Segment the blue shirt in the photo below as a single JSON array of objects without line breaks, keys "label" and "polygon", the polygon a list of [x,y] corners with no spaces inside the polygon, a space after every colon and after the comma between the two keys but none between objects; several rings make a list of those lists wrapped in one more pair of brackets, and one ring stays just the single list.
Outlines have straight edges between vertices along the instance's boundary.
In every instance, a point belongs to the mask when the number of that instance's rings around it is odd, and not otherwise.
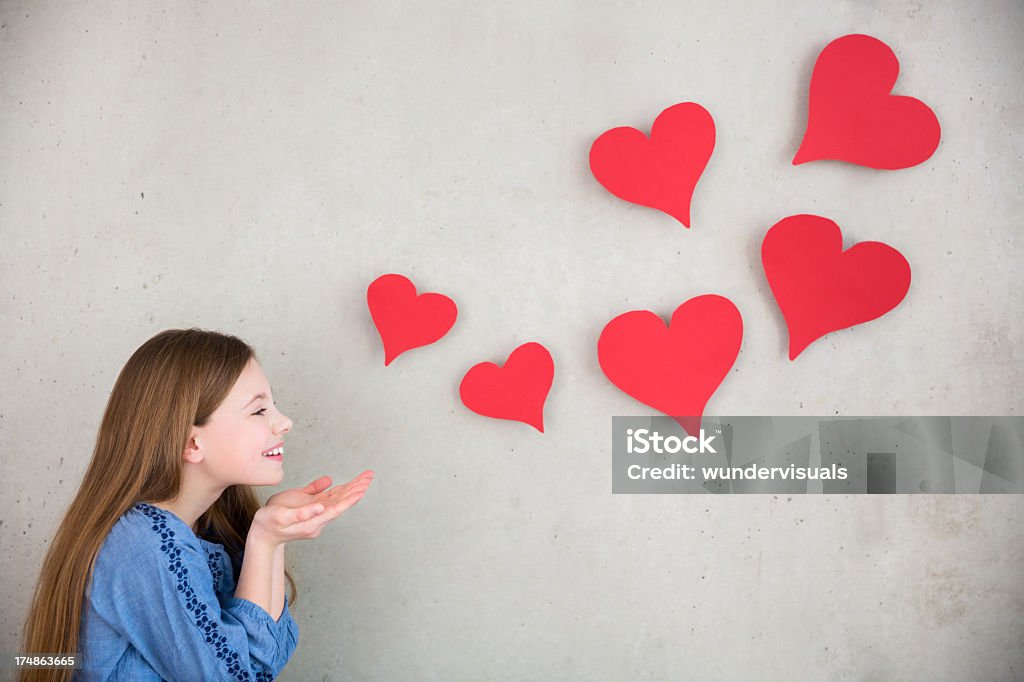
[{"label": "blue shirt", "polygon": [[83,664],[72,679],[83,682],[114,680],[185,680],[189,682],[220,680],[263,682],[276,678],[297,646],[298,628],[288,609],[287,597],[277,622],[264,609],[247,600],[234,598],[235,582],[233,570],[224,546],[198,538],[187,524],[171,512],[140,502],[121,516],[105,540],[97,556],[83,606],[79,649]]}]

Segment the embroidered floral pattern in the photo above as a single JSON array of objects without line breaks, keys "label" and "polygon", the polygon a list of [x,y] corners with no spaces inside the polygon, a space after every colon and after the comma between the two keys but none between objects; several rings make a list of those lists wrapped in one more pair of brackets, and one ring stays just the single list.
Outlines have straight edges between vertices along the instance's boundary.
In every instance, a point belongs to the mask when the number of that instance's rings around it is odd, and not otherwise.
[{"label": "embroidered floral pattern", "polygon": [[[152,522],[152,530],[160,536],[162,543],[160,548],[168,562],[168,570],[175,575],[178,590],[184,599],[185,607],[191,615],[196,625],[204,634],[206,643],[215,649],[217,657],[222,660],[228,670],[237,680],[250,681],[253,677],[242,665],[239,654],[229,646],[226,636],[222,635],[219,623],[208,615],[206,604],[202,602],[192,588],[188,571],[181,558],[182,551],[177,544],[174,530],[168,527],[166,514],[160,509],[144,503],[138,503],[135,508],[147,516]],[[255,682],[268,682],[274,678],[268,671],[256,673]],[[221,569],[213,566],[212,561],[207,558],[216,581],[220,581]]]},{"label": "embroidered floral pattern", "polygon": [[222,556],[219,551],[212,551],[207,556],[207,562],[213,577],[215,591],[220,591],[221,587],[221,581],[223,573],[221,560]]}]

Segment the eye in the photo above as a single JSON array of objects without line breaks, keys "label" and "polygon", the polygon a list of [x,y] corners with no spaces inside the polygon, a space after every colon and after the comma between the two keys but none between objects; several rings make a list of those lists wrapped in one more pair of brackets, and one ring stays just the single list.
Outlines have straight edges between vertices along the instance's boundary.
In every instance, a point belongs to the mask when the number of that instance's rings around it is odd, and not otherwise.
[{"label": "eye", "polygon": [[267,408],[261,408],[261,409],[254,413],[252,414],[255,415],[261,415],[265,412]]}]

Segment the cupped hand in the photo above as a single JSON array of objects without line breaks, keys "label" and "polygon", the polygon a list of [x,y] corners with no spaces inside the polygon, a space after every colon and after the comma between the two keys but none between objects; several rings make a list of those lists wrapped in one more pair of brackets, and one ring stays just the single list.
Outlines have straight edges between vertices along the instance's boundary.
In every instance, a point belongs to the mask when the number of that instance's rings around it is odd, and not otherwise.
[{"label": "cupped hand", "polygon": [[373,470],[366,470],[347,483],[331,488],[332,479],[328,476],[322,476],[305,486],[282,491],[271,496],[263,507],[258,510],[254,516],[250,533],[256,532],[262,537],[276,544],[297,540],[318,537],[323,527],[357,503],[365,494],[374,477]]}]

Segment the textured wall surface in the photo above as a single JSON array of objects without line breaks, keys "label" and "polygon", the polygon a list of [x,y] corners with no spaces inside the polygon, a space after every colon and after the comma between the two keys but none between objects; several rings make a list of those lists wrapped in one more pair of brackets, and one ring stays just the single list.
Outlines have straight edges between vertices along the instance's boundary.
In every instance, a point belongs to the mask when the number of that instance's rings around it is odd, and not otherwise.
[{"label": "textured wall surface", "polygon": [[[611,416],[651,413],[614,387],[599,370],[595,344],[605,322],[628,309],[650,309],[666,317],[685,299],[708,292],[728,296],[743,314],[744,336],[737,364],[708,404],[709,415],[1018,415],[1024,412],[1024,246],[1020,240],[1024,209],[1024,8],[1018,0],[969,2],[517,2],[513,3],[7,2],[0,9],[0,436],[9,447],[0,462],[0,651],[16,651],[25,608],[47,544],[85,469],[109,390],[130,352],[162,328],[197,326],[238,334],[256,347],[280,408],[294,420],[285,463],[288,488],[327,472],[340,481],[372,467],[378,477],[366,498],[317,540],[289,546],[299,586],[300,645],[281,680],[608,680],[639,679],[1018,680],[1024,677],[1024,505],[1020,495],[706,496],[611,495]],[[849,33],[868,33],[890,44],[902,63],[895,91],[928,101],[943,126],[942,143],[928,162],[901,171],[878,171],[836,162],[790,165],[806,124],[807,88],[816,55],[830,40]],[[786,328],[759,265],[760,240],[774,222],[795,213],[817,213],[839,222],[847,244],[877,239],[898,248],[912,265],[913,283],[902,305],[878,320],[825,337],[788,361]],[[695,193],[689,231],[662,213],[620,201],[595,182],[586,163],[590,143],[607,128],[626,124],[646,130],[661,109],[681,101],[698,101],[715,117],[718,143]],[[526,340],[549,347],[557,368],[545,415],[546,432],[472,414],[457,400],[461,375],[477,361],[500,361]],[[389,271],[457,300],[460,320],[440,343],[404,354],[387,368],[364,302],[367,284]]]}]

